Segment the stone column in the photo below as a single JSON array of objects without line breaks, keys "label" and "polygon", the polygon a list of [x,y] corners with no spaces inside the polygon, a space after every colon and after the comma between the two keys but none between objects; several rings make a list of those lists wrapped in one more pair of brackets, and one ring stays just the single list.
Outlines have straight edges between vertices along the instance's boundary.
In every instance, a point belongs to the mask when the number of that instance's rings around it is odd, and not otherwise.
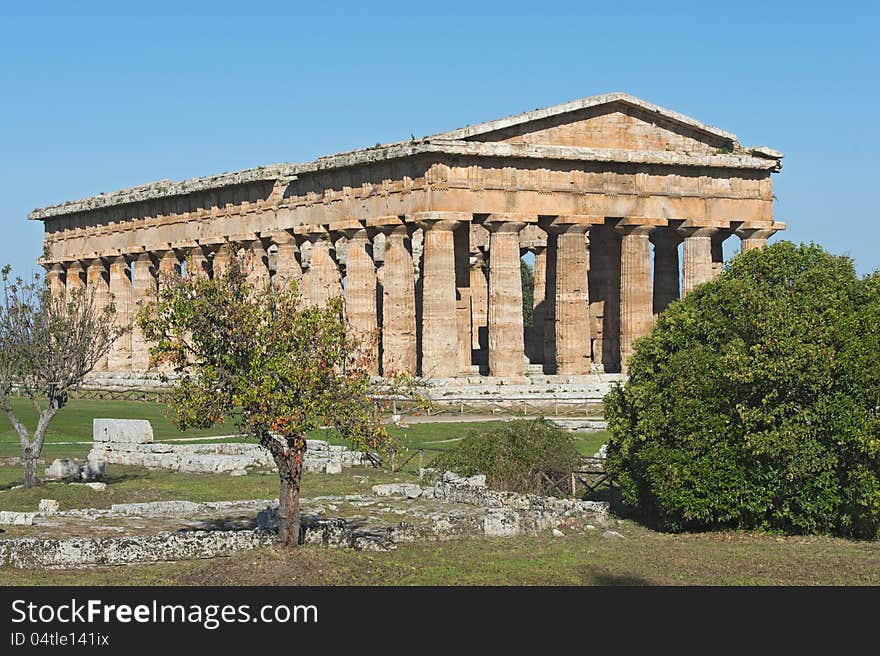
[{"label": "stone column", "polygon": [[65,286],[65,271],[64,266],[60,263],[54,263],[48,266],[46,276],[47,285],[52,298],[64,302],[66,293]]},{"label": "stone column", "polygon": [[365,369],[372,375],[378,374],[378,334],[376,292],[376,272],[371,252],[371,244],[366,228],[350,229],[343,231],[347,239],[345,306],[346,317],[351,335],[359,341],[358,355]]},{"label": "stone column", "polygon": [[680,271],[678,249],[681,239],[677,232],[671,229],[660,228],[651,235],[650,239],[654,246],[654,280],[653,311],[655,315],[665,310],[669,304],[680,298]]},{"label": "stone column", "polygon": [[206,255],[202,246],[196,246],[188,249],[186,261],[186,273],[187,277],[210,278],[210,263]]},{"label": "stone column", "polygon": [[180,262],[177,253],[172,249],[164,251],[160,259],[158,268],[160,288],[174,283],[175,280],[180,277],[181,273]]},{"label": "stone column", "polygon": [[[95,312],[101,312],[106,308],[110,301],[109,281],[107,267],[104,261],[100,257],[89,261],[87,268],[86,285],[89,296],[91,296]],[[94,369],[96,371],[106,371],[108,367],[108,357],[105,355],[96,362]]]},{"label": "stone column", "polygon": [[268,255],[265,247],[261,239],[257,238],[247,246],[243,264],[244,271],[247,281],[252,287],[255,293],[263,290],[268,287],[270,279],[268,264]]},{"label": "stone column", "polygon": [[[157,271],[152,255],[148,253],[140,253],[134,261],[132,270],[133,308],[135,314],[143,307],[150,303],[155,303],[157,299],[158,286]],[[149,367],[149,344],[138,326],[134,325],[131,340],[131,367],[133,371],[147,371]]]},{"label": "stone column", "polygon": [[683,256],[683,271],[682,294],[686,294],[699,285],[712,279],[713,273],[712,238],[716,232],[716,228],[706,227],[700,228],[679,228],[684,237]]},{"label": "stone column", "polygon": [[457,216],[450,217],[448,212],[420,213],[415,216],[416,222],[423,230],[424,237],[422,267],[422,289],[421,372],[423,376],[437,378],[450,378],[462,369],[458,343],[459,334],[458,319],[454,230],[462,224]]},{"label": "stone column", "polygon": [[555,315],[558,245],[554,236],[548,233],[544,260],[545,276],[544,305],[542,335],[543,339],[542,350],[542,369],[545,374],[556,374],[556,324]]},{"label": "stone column", "polygon": [[299,249],[294,236],[284,230],[271,235],[272,241],[278,246],[275,261],[275,272],[272,283],[276,291],[287,289],[292,282],[301,283],[302,269],[299,258]]},{"label": "stone column", "polygon": [[592,217],[559,216],[542,224],[548,235],[548,244],[555,242],[553,330],[554,334],[556,373],[560,375],[586,375],[590,373],[591,355],[588,278],[588,253],[584,236],[591,226],[600,220]]},{"label": "stone column", "polygon": [[489,247],[488,320],[488,349],[489,371],[491,376],[518,379],[524,376],[524,334],[523,327],[521,265],[519,242],[519,232],[526,224],[525,218],[514,215],[490,215],[483,225],[490,232]]},{"label": "stone column", "polygon": [[462,223],[454,230],[456,303],[458,357],[459,361],[459,371],[467,374],[471,371],[472,358],[471,345],[471,300],[470,277],[470,226],[472,215],[466,214],[461,219]]},{"label": "stone column", "polygon": [[471,300],[471,320],[472,350],[476,352],[476,361],[478,365],[484,366],[488,364],[487,356],[488,350],[488,281],[486,267],[485,256],[482,250],[478,249],[471,255],[470,278]]},{"label": "stone column", "polygon": [[398,217],[380,217],[368,221],[368,226],[375,228],[385,234],[382,310],[382,374],[387,376],[397,373],[415,374],[417,370],[417,351],[415,294],[413,274],[414,268],[410,242],[411,228]]},{"label": "stone column", "polygon": [[132,304],[131,270],[128,259],[124,255],[119,255],[111,262],[109,272],[109,292],[116,310],[114,321],[116,328],[122,331],[114,343],[108,356],[108,367],[110,371],[131,371],[132,343],[132,336],[131,331],[133,319]]},{"label": "stone column", "polygon": [[634,341],[650,332],[653,320],[652,301],[651,257],[649,236],[654,229],[654,225],[618,225],[617,229],[621,236],[620,320],[620,340],[621,370],[626,374],[628,358],[632,355]]},{"label": "stone column", "polygon": [[530,363],[539,364],[543,362],[544,346],[546,283],[547,258],[546,254],[547,246],[536,246],[532,249],[535,255],[534,276],[533,305],[532,346],[530,356]]},{"label": "stone column", "polygon": [[324,230],[320,232],[309,232],[304,235],[311,245],[309,266],[303,276],[304,300],[308,305],[325,306],[331,298],[342,296],[342,288],[340,272],[332,253],[332,246],[328,232]]},{"label": "stone column", "polygon": [[591,311],[596,314],[598,327],[595,333],[601,337],[594,346],[594,364],[601,364],[604,372],[614,372],[620,370],[620,288],[621,238],[611,225],[595,225],[590,232],[590,283]]},{"label": "stone column", "polygon": [[214,253],[211,264],[212,276],[216,278],[225,275],[228,271],[235,253],[233,245],[227,242],[220,245]]},{"label": "stone column", "polygon": [[743,252],[757,248],[761,248],[766,246],[769,238],[775,233],[774,229],[741,228],[736,231],[737,236],[741,239],[741,251]]},{"label": "stone column", "polygon": [[70,303],[75,295],[79,294],[80,300],[82,300],[82,295],[85,289],[85,271],[80,261],[73,261],[67,266],[65,288],[66,301]]}]

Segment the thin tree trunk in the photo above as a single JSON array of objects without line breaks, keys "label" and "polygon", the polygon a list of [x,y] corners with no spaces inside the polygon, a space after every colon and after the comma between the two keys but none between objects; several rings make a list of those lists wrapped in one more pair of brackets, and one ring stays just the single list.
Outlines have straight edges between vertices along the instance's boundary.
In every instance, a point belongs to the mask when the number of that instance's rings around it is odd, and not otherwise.
[{"label": "thin tree trunk", "polygon": [[278,540],[281,547],[290,548],[298,546],[300,539],[300,485],[303,453],[288,452],[287,454],[278,454],[275,458],[279,473],[280,482],[278,524]]},{"label": "thin tree trunk", "polygon": [[26,448],[23,459],[24,463],[24,488],[31,488],[36,487],[38,483],[37,476],[37,455],[35,455],[32,448]]}]

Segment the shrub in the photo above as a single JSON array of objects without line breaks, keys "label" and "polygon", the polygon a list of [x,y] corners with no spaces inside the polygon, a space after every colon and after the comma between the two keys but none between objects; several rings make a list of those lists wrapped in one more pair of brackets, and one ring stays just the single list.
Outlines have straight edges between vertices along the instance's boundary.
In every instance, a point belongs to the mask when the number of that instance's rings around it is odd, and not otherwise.
[{"label": "shrub", "polygon": [[525,493],[546,494],[559,493],[545,481],[545,474],[552,480],[568,480],[572,471],[576,471],[582,458],[577,450],[574,437],[544,419],[508,421],[501,426],[471,432],[461,442],[435,459],[432,466],[441,471],[453,471],[463,475],[486,474],[488,486],[493,488]]},{"label": "shrub", "polygon": [[877,538],[880,515],[880,274],[859,280],[849,259],[830,255],[818,247],[780,242],[768,248],[746,252],[733,259],[722,276],[697,288],[660,315],[652,333],[638,342],[629,364],[629,382],[606,395],[605,410],[611,432],[606,467],[615,477],[625,502],[662,528],[673,531],[724,528],[776,530],[791,533],[829,533],[860,538]]}]

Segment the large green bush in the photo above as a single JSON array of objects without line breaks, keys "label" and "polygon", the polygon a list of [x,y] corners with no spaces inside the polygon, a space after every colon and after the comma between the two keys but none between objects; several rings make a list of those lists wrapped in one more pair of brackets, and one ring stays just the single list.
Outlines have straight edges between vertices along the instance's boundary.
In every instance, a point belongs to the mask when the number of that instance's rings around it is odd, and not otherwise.
[{"label": "large green bush", "polygon": [[880,274],[859,280],[849,259],[830,255],[817,246],[799,246],[783,241],[765,249],[750,251],[735,257],[721,277],[699,287],[661,314],[652,333],[638,342],[629,364],[630,381],[605,397],[605,410],[612,436],[609,442],[607,468],[615,476],[625,502],[664,529],[675,531],[721,528],[778,530],[790,533],[828,533],[870,539],[878,537],[880,513]]},{"label": "large green bush", "polygon": [[453,471],[463,475],[486,474],[488,487],[525,493],[546,494],[559,494],[552,485],[548,484],[545,476],[554,481],[569,480],[571,472],[577,470],[582,458],[577,450],[575,440],[572,435],[543,419],[509,421],[500,426],[482,430],[473,431],[454,447],[438,456],[431,465],[439,471]]}]

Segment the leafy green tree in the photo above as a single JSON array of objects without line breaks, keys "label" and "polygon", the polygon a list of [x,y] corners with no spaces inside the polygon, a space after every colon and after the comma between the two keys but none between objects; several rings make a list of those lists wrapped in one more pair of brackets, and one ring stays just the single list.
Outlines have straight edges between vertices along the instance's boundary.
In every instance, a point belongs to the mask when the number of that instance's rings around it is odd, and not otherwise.
[{"label": "leafy green tree", "polygon": [[861,538],[877,538],[880,515],[880,274],[859,280],[848,258],[830,255],[819,247],[781,242],[767,248],[746,252],[733,259],[721,277],[700,286],[660,315],[652,334],[638,341],[629,366],[629,381],[606,396],[605,409],[612,435],[609,441],[607,467],[621,487],[624,502],[664,529],[676,531],[721,528],[762,529],[798,533],[830,533]]},{"label": "leafy green tree", "polygon": [[[68,401],[70,391],[79,386],[85,377],[109,351],[114,341],[127,328],[114,325],[115,308],[112,303],[102,307],[96,306],[94,289],[74,290],[68,299],[53,298],[43,280],[36,276],[30,280],[12,277],[9,265],[2,268],[2,298],[0,302],[0,404],[20,439],[24,469],[24,486],[30,488],[38,485],[37,466],[51,421]],[[15,395],[29,400],[38,418],[32,434],[13,408],[12,399]]]},{"label": "leafy green tree", "polygon": [[148,305],[139,312],[138,321],[147,339],[156,343],[151,349],[151,361],[170,363],[180,376],[173,388],[170,404],[179,428],[205,427],[228,420],[270,452],[278,469],[280,482],[279,505],[279,543],[287,547],[298,545],[300,530],[299,496],[307,433],[329,425],[356,447],[366,450],[383,451],[391,442],[381,422],[380,409],[370,396],[391,391],[386,384],[373,381],[358,353],[357,344],[347,333],[341,298],[332,299],[326,306],[303,307],[295,284],[284,290],[251,287],[236,260],[227,273],[219,277],[187,276],[163,284],[157,303]]}]

